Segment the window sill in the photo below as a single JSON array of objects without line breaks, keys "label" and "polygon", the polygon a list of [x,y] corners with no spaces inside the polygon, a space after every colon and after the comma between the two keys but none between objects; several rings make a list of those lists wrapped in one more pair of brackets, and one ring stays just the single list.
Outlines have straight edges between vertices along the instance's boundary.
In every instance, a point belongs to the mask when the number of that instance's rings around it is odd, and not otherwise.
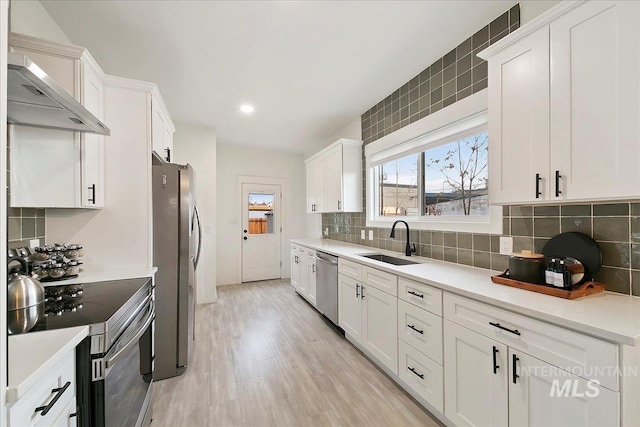
[{"label": "window sill", "polygon": [[455,218],[433,217],[426,219],[420,219],[413,217],[392,217],[372,219],[367,218],[366,223],[366,227],[373,227],[390,228],[396,220],[402,220],[407,222],[412,230],[425,230],[448,231],[477,233],[496,234],[503,234],[502,208],[498,206],[490,207],[490,213],[489,217],[479,218]]}]

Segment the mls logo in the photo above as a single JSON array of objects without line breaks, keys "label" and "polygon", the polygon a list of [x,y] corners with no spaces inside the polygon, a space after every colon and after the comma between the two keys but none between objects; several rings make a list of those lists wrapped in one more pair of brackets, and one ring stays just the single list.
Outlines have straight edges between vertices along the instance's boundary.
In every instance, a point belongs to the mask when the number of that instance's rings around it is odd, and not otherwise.
[{"label": "mls logo", "polygon": [[600,384],[598,380],[589,380],[587,383],[587,391],[578,391],[580,383],[578,379],[566,379],[561,385],[561,380],[557,379],[554,379],[551,386],[550,397],[589,397],[589,398],[598,396],[600,391],[598,385]]}]

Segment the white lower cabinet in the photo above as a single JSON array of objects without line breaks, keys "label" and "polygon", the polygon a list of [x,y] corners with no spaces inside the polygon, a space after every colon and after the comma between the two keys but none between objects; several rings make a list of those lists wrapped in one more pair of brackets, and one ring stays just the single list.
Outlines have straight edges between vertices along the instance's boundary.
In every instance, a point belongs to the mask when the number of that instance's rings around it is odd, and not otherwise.
[{"label": "white lower cabinet", "polygon": [[397,373],[398,365],[397,331],[395,327],[389,327],[397,323],[397,298],[394,296],[342,274],[338,274],[338,293],[339,325],[351,339],[362,345],[369,352],[381,363],[393,373]]},{"label": "white lower cabinet", "polygon": [[399,361],[398,376],[407,386],[434,407],[437,411],[444,412],[443,378],[444,374],[444,367],[434,361],[403,341],[399,341]]},{"label": "white lower cabinet", "polygon": [[315,251],[307,248],[292,245],[291,254],[291,284],[297,292],[314,306],[316,305],[316,272]]},{"label": "white lower cabinet", "polygon": [[307,289],[306,297],[309,302],[314,306],[316,306],[316,268],[315,251],[311,252],[307,252],[306,261],[306,269],[305,273],[306,275]]},{"label": "white lower cabinet", "polygon": [[619,425],[618,412],[619,394],[600,386],[595,382],[591,382],[571,374],[525,353],[509,348],[510,373],[509,388],[509,426],[532,426],[594,427]]},{"label": "white lower cabinet", "polygon": [[294,288],[299,291],[301,270],[299,260],[299,256],[297,247],[292,247],[291,252],[291,284]]},{"label": "white lower cabinet", "polygon": [[[573,426],[621,426],[621,406],[620,379],[617,374],[599,371],[616,371],[620,366],[618,345],[469,298],[461,296],[340,257],[338,264],[338,298],[339,324],[348,339],[362,350],[415,398],[447,425],[464,426],[558,427]],[[298,247],[292,254],[292,260],[300,252]],[[292,283],[298,280],[292,269]],[[314,287],[309,279],[308,293]]]},{"label": "white lower cabinet", "polygon": [[449,321],[445,319],[444,326],[445,383],[445,402],[444,415],[457,426],[489,426],[496,427],[508,425],[508,377],[507,346],[494,341],[488,338]]},{"label": "white lower cabinet", "polygon": [[389,369],[397,374],[398,364],[398,337],[396,328],[392,327],[397,323],[397,298],[394,296],[367,285],[360,288],[364,298],[363,317],[363,346],[370,352]]},{"label": "white lower cabinet", "polygon": [[551,364],[445,319],[444,337],[445,353],[445,416],[458,426],[510,426],[523,427],[578,426],[587,427],[620,425],[619,416],[619,394],[599,385],[598,380],[590,381],[579,377]]},{"label": "white lower cabinet", "polygon": [[76,417],[69,417],[76,412],[75,350],[74,349],[60,362],[46,374],[21,398],[9,407],[9,427],[63,426],[76,425]]},{"label": "white lower cabinet", "polygon": [[360,285],[356,280],[341,273],[338,276],[338,310],[339,326],[357,342],[362,342],[362,320],[363,304],[360,292]]},{"label": "white lower cabinet", "polygon": [[442,348],[443,344],[442,329],[442,319],[441,317],[401,300],[398,300],[398,337],[441,365],[443,360]]}]

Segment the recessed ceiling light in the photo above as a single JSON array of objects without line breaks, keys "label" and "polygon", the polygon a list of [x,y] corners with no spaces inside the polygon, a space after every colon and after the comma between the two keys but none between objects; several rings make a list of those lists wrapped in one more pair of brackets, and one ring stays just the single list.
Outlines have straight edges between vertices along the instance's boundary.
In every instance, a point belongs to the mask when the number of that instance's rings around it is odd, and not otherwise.
[{"label": "recessed ceiling light", "polygon": [[254,107],[251,105],[247,104],[243,104],[240,108],[241,112],[248,114],[253,113],[254,111]]}]

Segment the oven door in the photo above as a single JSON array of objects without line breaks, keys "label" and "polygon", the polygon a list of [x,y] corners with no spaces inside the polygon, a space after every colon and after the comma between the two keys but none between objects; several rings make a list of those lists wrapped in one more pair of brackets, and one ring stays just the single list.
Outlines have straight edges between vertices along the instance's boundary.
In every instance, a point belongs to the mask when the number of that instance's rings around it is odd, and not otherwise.
[{"label": "oven door", "polygon": [[123,426],[139,426],[148,425],[151,420],[151,408],[153,365],[153,328],[155,316],[153,304],[151,302],[139,313],[104,357],[103,362],[105,372],[104,379],[92,382],[92,398],[94,411],[92,411],[92,426],[118,427]]}]

